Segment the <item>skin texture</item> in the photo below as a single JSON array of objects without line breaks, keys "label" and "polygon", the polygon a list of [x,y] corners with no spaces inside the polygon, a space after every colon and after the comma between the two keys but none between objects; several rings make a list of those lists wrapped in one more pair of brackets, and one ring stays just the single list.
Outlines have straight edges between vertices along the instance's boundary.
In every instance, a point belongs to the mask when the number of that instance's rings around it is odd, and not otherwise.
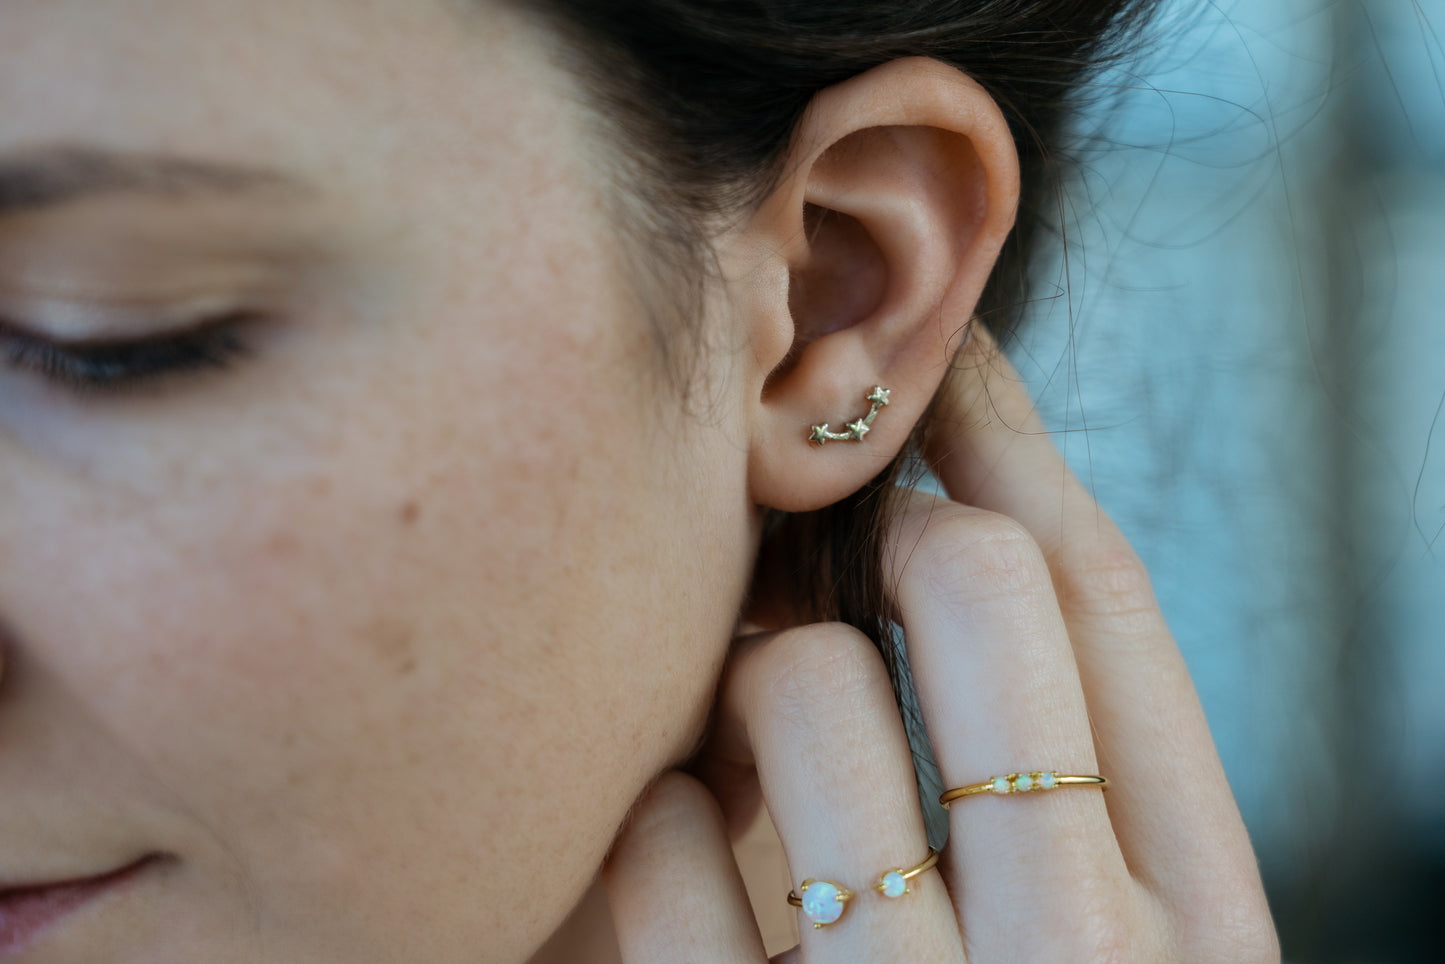
[{"label": "skin texture", "polygon": [[[687,399],[668,387],[649,316],[605,212],[615,146],[602,143],[547,37],[513,12],[401,0],[11,0],[0,17],[0,208],[0,888],[101,874],[156,854],[129,886],[87,906],[10,960],[56,962],[602,961],[619,941],[628,963],[764,959],[726,843],[761,794],[778,824],[794,878],[831,875],[855,882],[923,852],[908,753],[877,654],[847,628],[757,625],[769,586],[748,595],[765,508],[815,509],[860,488],[902,445],[943,378],[1017,208],[1017,160],[998,107],[964,74],[929,61],[897,60],[816,95],[769,197],[715,232],[717,263]],[[1278,958],[1251,853],[1191,689],[1134,556],[1062,466],[1017,386],[995,396],[983,373],[1013,381],[979,336],[948,395],[934,461],[955,502],[915,502],[890,534],[890,567],[944,777],[971,781],[1023,764],[1117,776],[1118,788],[955,807],[952,846],[895,914],[861,903],[836,929],[806,933],[792,960],[1263,960]],[[133,385],[81,390],[45,372],[61,343],[152,339],[243,308],[242,352],[215,366]],[[809,445],[809,425],[857,417],[873,384],[896,389],[864,444]],[[586,894],[598,900],[602,871],[609,913],[558,928]],[[80,177],[106,189],[55,203],[57,187]],[[48,174],[17,191],[16,171],[44,160]],[[188,159],[158,174],[140,160],[159,153]],[[197,163],[245,166],[222,178]]]}]

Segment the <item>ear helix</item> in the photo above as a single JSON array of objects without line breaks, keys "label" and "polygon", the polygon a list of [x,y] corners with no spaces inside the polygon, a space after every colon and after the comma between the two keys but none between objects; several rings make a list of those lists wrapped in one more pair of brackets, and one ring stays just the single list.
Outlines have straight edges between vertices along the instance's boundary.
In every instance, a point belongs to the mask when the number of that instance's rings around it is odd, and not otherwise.
[{"label": "ear helix", "polygon": [[889,404],[891,390],[876,385],[866,396],[871,408],[867,414],[847,424],[846,431],[837,433],[830,431],[828,423],[812,426],[808,440],[821,446],[830,441],[861,441],[868,432],[881,409]]}]

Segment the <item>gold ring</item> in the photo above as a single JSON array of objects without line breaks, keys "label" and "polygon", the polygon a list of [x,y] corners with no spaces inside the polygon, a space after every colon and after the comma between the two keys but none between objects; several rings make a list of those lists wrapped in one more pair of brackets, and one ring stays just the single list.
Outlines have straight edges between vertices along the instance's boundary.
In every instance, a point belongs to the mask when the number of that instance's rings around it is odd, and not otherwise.
[{"label": "gold ring", "polygon": [[934,867],[939,859],[939,852],[930,847],[928,855],[922,862],[909,869],[896,868],[885,872],[879,876],[873,887],[886,897],[899,898],[911,892],[908,881]]},{"label": "gold ring", "polygon": [[835,922],[840,918],[847,903],[855,894],[840,885],[827,881],[810,878],[803,881],[799,890],[806,897],[800,897],[798,892],[790,891],[787,899],[789,904],[802,908],[804,914],[813,924],[814,929],[819,929]]},{"label": "gold ring", "polygon": [[1030,773],[1015,773],[993,777],[986,781],[948,790],[940,796],[939,802],[947,810],[955,800],[976,794],[989,793],[1003,795],[1016,793],[1051,790],[1066,786],[1094,786],[1107,790],[1109,783],[1105,777],[1097,775],[1064,775],[1051,771],[1038,771]]},{"label": "gold ring", "polygon": [[[797,892],[790,891],[786,899],[790,905],[801,908],[817,930],[840,919],[847,902],[855,896],[853,892],[833,882],[810,878],[803,881]],[[912,868],[894,868],[879,875],[872,887],[887,898],[899,898],[911,892],[908,881],[934,867],[939,859],[939,852],[930,847],[927,858]]]}]

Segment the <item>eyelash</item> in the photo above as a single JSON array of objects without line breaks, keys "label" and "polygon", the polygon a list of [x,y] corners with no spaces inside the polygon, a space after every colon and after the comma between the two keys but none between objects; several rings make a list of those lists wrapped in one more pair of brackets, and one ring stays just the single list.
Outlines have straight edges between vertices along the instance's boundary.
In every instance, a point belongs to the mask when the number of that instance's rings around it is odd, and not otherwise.
[{"label": "eyelash", "polygon": [[0,321],[0,350],[9,366],[34,373],[60,386],[77,391],[121,391],[174,375],[226,370],[250,353],[240,333],[241,325],[252,317],[244,312],[234,312],[197,323],[185,330],[138,339],[66,344],[12,328]]}]

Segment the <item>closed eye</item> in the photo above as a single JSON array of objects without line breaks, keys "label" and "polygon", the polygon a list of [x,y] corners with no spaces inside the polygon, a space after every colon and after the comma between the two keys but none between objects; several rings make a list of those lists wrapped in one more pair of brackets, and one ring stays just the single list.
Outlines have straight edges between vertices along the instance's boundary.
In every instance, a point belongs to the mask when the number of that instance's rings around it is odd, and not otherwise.
[{"label": "closed eye", "polygon": [[120,391],[176,375],[224,370],[250,353],[241,330],[257,316],[249,312],[234,311],[193,324],[183,330],[133,339],[59,341],[20,328],[0,319],[0,356],[9,367],[35,374],[62,387],[76,391]]}]

